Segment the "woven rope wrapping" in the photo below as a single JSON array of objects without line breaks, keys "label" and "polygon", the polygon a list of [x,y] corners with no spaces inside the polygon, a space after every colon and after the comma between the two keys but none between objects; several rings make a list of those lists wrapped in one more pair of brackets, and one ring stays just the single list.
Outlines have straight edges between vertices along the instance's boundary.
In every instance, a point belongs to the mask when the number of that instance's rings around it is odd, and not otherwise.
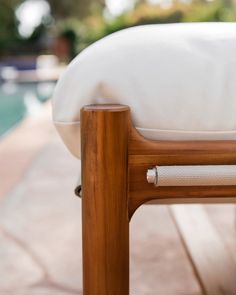
[{"label": "woven rope wrapping", "polygon": [[228,185],[236,185],[236,165],[219,165],[199,166],[157,166],[157,186],[205,186]]}]

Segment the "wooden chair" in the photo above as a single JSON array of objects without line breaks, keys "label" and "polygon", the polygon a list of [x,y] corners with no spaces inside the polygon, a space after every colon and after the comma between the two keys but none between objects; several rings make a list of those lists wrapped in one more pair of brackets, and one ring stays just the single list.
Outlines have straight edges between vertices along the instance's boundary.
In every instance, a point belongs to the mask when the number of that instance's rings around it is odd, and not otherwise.
[{"label": "wooden chair", "polygon": [[[214,139],[215,134],[206,133],[199,137],[195,133],[185,140],[181,138],[156,139],[145,138],[145,133],[140,132],[133,124],[133,112],[135,118],[135,112],[132,100],[129,106],[123,105],[122,97],[119,104],[103,104],[104,100],[100,98],[94,99],[81,100],[79,104],[70,108],[75,112],[71,115],[71,122],[63,124],[60,120],[67,104],[63,100],[63,96],[71,99],[75,92],[74,100],[78,102],[76,82],[71,83],[80,67],[85,74],[83,58],[78,61],[79,66],[74,62],[69,70],[68,84],[65,88],[65,76],[57,87],[54,97],[54,120],[61,135],[72,153],[82,158],[82,207],[83,241],[83,281],[84,295],[129,295],[129,223],[135,211],[143,204],[150,201],[167,204],[171,203],[208,202],[234,202],[236,195],[236,135],[230,131]],[[91,102],[97,103],[83,106],[84,102]],[[81,155],[79,149],[79,143],[81,139]],[[211,140],[204,140],[208,135]],[[113,102],[120,99],[109,99]],[[105,96],[105,102],[110,102]],[[80,116],[77,109],[81,109]]]},{"label": "wooden chair", "polygon": [[[83,237],[84,294],[129,294],[129,222],[132,216],[139,206],[151,200],[161,200],[161,203],[179,203],[180,198],[184,204],[197,199],[203,202],[219,199],[226,202],[236,195],[236,141],[180,141],[176,142],[168,141],[153,141],[143,138],[132,125],[130,118],[130,111],[127,106],[117,105],[91,105],[83,108],[81,112],[82,168],[82,181],[83,195],[82,199]],[[194,165],[201,165],[203,171],[211,165],[225,165],[232,169],[220,170],[219,175],[225,179],[212,186],[211,181],[219,180],[218,175],[208,180],[211,185],[205,185],[191,186],[192,178],[187,178],[185,183],[189,182],[190,186],[156,186],[147,182],[147,170],[157,165],[163,166],[178,165],[190,165],[194,172]]]}]

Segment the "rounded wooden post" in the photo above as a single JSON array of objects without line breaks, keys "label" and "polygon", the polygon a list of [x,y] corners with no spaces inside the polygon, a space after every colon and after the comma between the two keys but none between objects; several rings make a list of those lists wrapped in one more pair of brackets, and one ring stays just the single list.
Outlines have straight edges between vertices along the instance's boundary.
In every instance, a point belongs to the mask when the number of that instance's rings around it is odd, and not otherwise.
[{"label": "rounded wooden post", "polygon": [[118,105],[95,105],[84,107],[81,111],[81,131],[82,153],[82,188],[83,192],[82,203],[83,243],[83,295],[129,295],[129,225],[127,193],[128,189],[127,185],[128,155],[128,135],[129,107]]}]

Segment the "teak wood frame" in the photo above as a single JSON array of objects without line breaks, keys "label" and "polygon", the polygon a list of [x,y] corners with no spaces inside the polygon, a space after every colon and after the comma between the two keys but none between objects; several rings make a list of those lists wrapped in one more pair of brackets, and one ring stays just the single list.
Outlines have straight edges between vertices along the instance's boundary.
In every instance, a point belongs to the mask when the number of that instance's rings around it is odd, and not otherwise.
[{"label": "teak wood frame", "polygon": [[154,141],[143,138],[132,125],[129,106],[120,105],[92,105],[84,107],[81,111],[81,132],[82,186],[83,190],[82,205],[83,240],[83,295],[129,295],[129,222],[136,209],[144,203],[156,199],[164,203],[167,199],[175,203],[175,200],[180,198],[187,201],[193,199],[230,198],[236,196],[236,186],[173,187],[156,187],[147,183],[146,176],[147,169],[156,165],[229,165],[236,164],[236,141]]}]

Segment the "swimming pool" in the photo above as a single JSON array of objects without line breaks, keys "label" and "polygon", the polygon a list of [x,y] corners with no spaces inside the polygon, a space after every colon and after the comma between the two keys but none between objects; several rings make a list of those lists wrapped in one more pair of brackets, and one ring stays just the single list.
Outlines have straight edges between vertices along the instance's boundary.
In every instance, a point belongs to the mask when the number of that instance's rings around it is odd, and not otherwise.
[{"label": "swimming pool", "polygon": [[5,82],[0,84],[0,137],[16,126],[22,119],[28,115],[33,115],[39,111],[45,101],[51,97],[54,87],[55,83],[53,82],[24,83]]}]

